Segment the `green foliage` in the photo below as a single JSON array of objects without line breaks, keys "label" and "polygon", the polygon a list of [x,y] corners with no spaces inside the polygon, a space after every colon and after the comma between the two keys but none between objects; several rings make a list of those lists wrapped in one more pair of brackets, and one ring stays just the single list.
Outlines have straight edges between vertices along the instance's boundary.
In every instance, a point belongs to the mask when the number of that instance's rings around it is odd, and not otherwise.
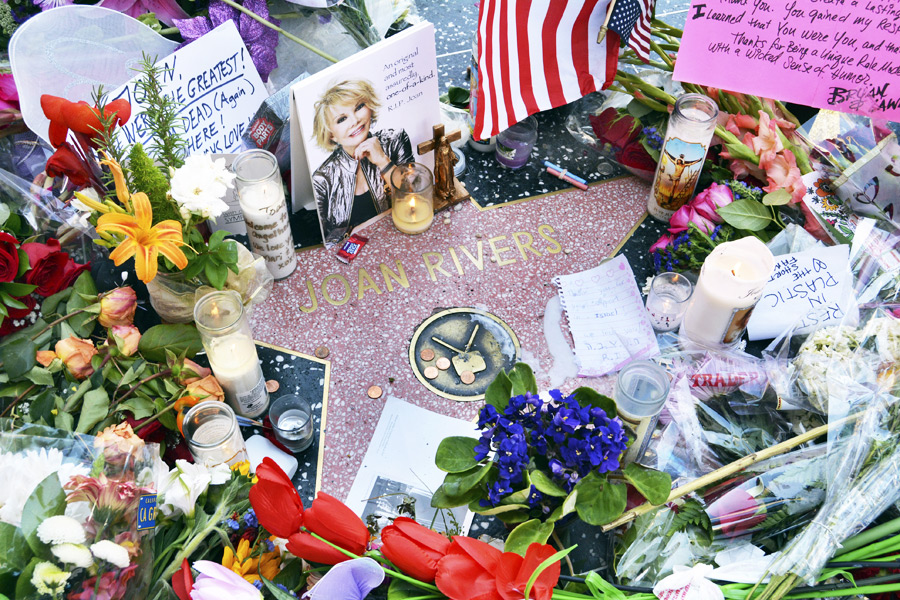
[{"label": "green foliage", "polygon": [[474,449],[478,442],[478,440],[474,438],[459,436],[453,436],[442,440],[436,452],[435,463],[438,468],[449,473],[460,473],[471,469],[477,465],[479,461],[475,460],[474,455]]},{"label": "green foliage", "polygon": [[514,552],[524,556],[529,545],[533,543],[545,544],[553,532],[554,528],[553,523],[546,522],[542,523],[539,519],[531,519],[515,527],[509,534],[505,542],[504,551],[509,552]]},{"label": "green foliage", "polygon": [[776,222],[772,210],[760,203],[750,199],[739,199],[717,210],[718,214],[730,225],[735,228],[755,232],[761,231],[770,225]]},{"label": "green foliage", "polygon": [[60,484],[58,475],[54,472],[49,475],[36,487],[27,500],[24,506],[22,516],[21,529],[25,539],[32,552],[37,556],[50,557],[49,547],[40,540],[37,534],[38,526],[49,517],[63,513],[66,506],[66,495]]},{"label": "green foliage", "polygon": [[439,99],[442,103],[447,104],[456,108],[465,110],[468,109],[470,98],[470,91],[466,88],[452,86],[448,88],[447,92],[441,95]]},{"label": "green foliage", "polygon": [[135,85],[135,95],[144,107],[144,124],[151,132],[155,143],[151,151],[152,158],[164,168],[178,168],[183,165],[186,152],[186,141],[180,136],[184,131],[184,124],[178,113],[180,106],[172,97],[164,93],[162,82],[165,68],[156,63],[155,57],[144,55],[140,68],[141,74]]},{"label": "green foliage", "polygon": [[238,251],[236,241],[224,239],[228,232],[224,230],[215,231],[210,237],[208,243],[204,241],[197,229],[191,231],[190,244],[192,248],[206,248],[198,253],[188,247],[184,249],[189,261],[188,265],[182,272],[187,279],[203,276],[215,289],[223,289],[229,269],[237,275]]},{"label": "green foliage", "polygon": [[154,162],[153,158],[148,155],[141,144],[137,143],[130,148],[128,164],[130,168],[132,181],[132,192],[143,192],[147,194],[153,210],[153,224],[169,219],[183,222],[174,202],[168,198],[169,184],[168,178]]},{"label": "green foliage", "polygon": [[662,505],[667,501],[671,490],[671,476],[667,473],[645,467],[636,463],[629,463],[624,469],[624,476],[635,488],[642,495],[653,505]]},{"label": "green foliage", "polygon": [[158,362],[165,361],[166,357],[165,351],[167,349],[180,354],[184,353],[188,358],[193,358],[202,348],[200,336],[193,324],[163,324],[152,327],[142,334],[139,344],[139,351],[145,359]]},{"label": "green foliage", "polygon": [[707,545],[712,542],[713,536],[713,531],[710,519],[702,504],[697,499],[689,498],[682,505],[678,507],[671,525],[666,534],[667,537],[671,537],[675,533],[681,531],[685,531],[691,528],[699,533],[702,541]]},{"label": "green foliage", "polygon": [[577,483],[575,489],[578,493],[576,498],[575,507],[579,517],[583,521],[592,525],[603,525],[617,519],[624,511],[626,506],[627,494],[626,486],[613,483],[607,480],[606,476],[592,472]]},{"label": "green foliage", "polygon": [[505,372],[501,370],[496,377],[487,388],[485,394],[485,403],[492,405],[499,411],[503,411],[507,406],[512,395],[512,390],[513,386],[512,382]]}]

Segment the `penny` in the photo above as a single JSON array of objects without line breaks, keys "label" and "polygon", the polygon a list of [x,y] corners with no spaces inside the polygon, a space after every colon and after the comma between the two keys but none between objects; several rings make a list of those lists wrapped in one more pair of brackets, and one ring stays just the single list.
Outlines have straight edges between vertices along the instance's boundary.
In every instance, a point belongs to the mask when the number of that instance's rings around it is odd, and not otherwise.
[{"label": "penny", "polygon": [[322,345],[315,349],[314,353],[317,358],[324,359],[329,355],[330,351],[326,346]]},{"label": "penny", "polygon": [[367,394],[371,399],[377,399],[381,397],[383,393],[382,388],[376,385],[368,387]]},{"label": "penny", "polygon": [[451,366],[451,362],[447,357],[442,357],[436,360],[436,364],[437,368],[441,370],[447,370]]},{"label": "penny", "polygon": [[474,383],[475,379],[474,373],[470,371],[465,371],[460,374],[460,378],[463,383],[467,385]]},{"label": "penny", "polygon": [[433,350],[429,348],[425,348],[420,352],[420,356],[422,360],[427,362],[431,361],[435,358],[435,354]]},{"label": "penny", "polygon": [[274,380],[267,380],[265,384],[266,389],[269,393],[273,393],[277,391],[280,387],[279,381]]},{"label": "penny", "polygon": [[439,375],[439,371],[437,367],[433,366],[429,366],[424,369],[424,376],[428,379],[435,379]]}]

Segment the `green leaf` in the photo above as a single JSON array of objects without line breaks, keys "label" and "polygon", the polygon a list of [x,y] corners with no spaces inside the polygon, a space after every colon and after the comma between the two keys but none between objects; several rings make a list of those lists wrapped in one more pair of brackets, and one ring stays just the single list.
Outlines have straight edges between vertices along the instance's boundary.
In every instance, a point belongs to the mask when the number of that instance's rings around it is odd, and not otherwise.
[{"label": "green leaf", "polygon": [[629,463],[624,470],[624,476],[652,505],[661,505],[666,502],[671,491],[671,476],[667,473],[648,468],[635,463]]},{"label": "green leaf", "polygon": [[[94,303],[97,295],[96,285],[87,270],[78,277],[73,285],[73,292],[66,306],[67,314],[83,309]],[[91,335],[95,327],[95,317],[92,313],[84,312],[70,318],[63,323],[71,327],[77,337],[85,338]]]},{"label": "green leaf", "polygon": [[476,487],[481,481],[485,479],[490,471],[493,467],[493,463],[486,463],[485,465],[476,467],[460,473],[449,473],[445,478],[442,487],[447,495],[457,497],[461,496]]},{"label": "green leaf", "polygon": [[466,471],[478,465],[480,461],[475,459],[475,453],[474,449],[478,442],[478,439],[460,436],[446,437],[442,440],[436,452],[435,459],[436,466],[443,471],[450,473],[460,473]]},{"label": "green leaf", "polygon": [[13,297],[9,294],[3,291],[0,291],[0,298],[5,306],[10,308],[17,309],[21,310],[27,308],[27,305]]},{"label": "green leaf", "polygon": [[762,204],[754,200],[748,198],[744,198],[733,202],[717,209],[717,213],[724,219],[726,223],[736,228],[751,231],[760,231],[766,228],[773,220],[770,210]]},{"label": "green leaf", "polygon": [[594,525],[601,525],[611,522],[620,516],[625,510],[627,493],[626,486],[612,483],[608,481],[604,477],[592,472],[576,484],[578,495],[576,501],[576,508],[579,518],[589,524]]},{"label": "green leaf", "polygon": [[36,365],[36,348],[34,342],[26,338],[20,338],[0,346],[0,360],[3,364],[3,368],[9,376],[13,380],[26,374]]},{"label": "green leaf", "polygon": [[45,317],[51,315],[57,314],[57,309],[61,303],[69,300],[73,291],[73,288],[69,287],[45,299],[41,305],[41,312]]},{"label": "green leaf", "polygon": [[137,380],[145,370],[146,363],[143,360],[139,359],[128,368],[121,378],[117,385],[119,387],[127,385]]},{"label": "green leaf", "polygon": [[273,583],[264,577],[265,576],[260,575],[260,578],[268,590],[276,600],[295,600],[297,599],[279,588]]},{"label": "green leaf", "polygon": [[18,249],[19,265],[17,274],[16,278],[20,277],[26,273],[30,268],[30,260],[26,252],[20,248]]},{"label": "green leaf", "polygon": [[6,568],[11,568],[17,571],[22,571],[26,566],[33,554],[21,529],[8,523],[0,522],[0,563]]},{"label": "green leaf", "polygon": [[653,109],[649,107],[645,104],[636,100],[632,99],[626,107],[627,112],[632,116],[639,119],[653,112]]},{"label": "green leaf", "polygon": [[0,289],[16,297],[21,297],[31,293],[38,287],[35,285],[12,282],[4,282],[0,284]]},{"label": "green leaf", "polygon": [[501,413],[507,406],[511,397],[512,389],[513,385],[509,377],[501,370],[496,377],[487,388],[485,394],[485,403],[492,405]]},{"label": "green leaf", "polygon": [[193,358],[202,348],[200,336],[195,327],[189,324],[162,324],[150,328],[142,336],[139,343],[139,351],[145,359],[162,363],[165,359],[165,350],[169,349],[177,354],[184,352],[188,358]]},{"label": "green leaf", "polygon": [[543,523],[537,519],[532,519],[519,525],[510,532],[505,542],[504,551],[509,552],[513,552],[524,556],[529,545],[533,543],[545,544],[554,530],[554,525],[551,523]]},{"label": "green leaf", "polygon": [[606,414],[609,419],[617,417],[617,406],[613,399],[599,393],[594,389],[586,387],[579,387],[573,392],[576,399],[582,407],[589,405],[595,407],[601,408]]},{"label": "green leaf", "polygon": [[527,515],[528,506],[524,504],[518,504],[500,505],[493,507],[482,507],[475,502],[469,504],[469,509],[483,515],[498,515],[514,511],[521,510]]},{"label": "green leaf", "polygon": [[72,286],[75,293],[85,296],[98,296],[98,291],[96,285],[91,275],[90,271],[83,271],[75,281]]},{"label": "green leaf", "polygon": [[433,508],[453,508],[470,504],[471,502],[479,500],[483,497],[483,492],[481,488],[477,487],[460,496],[451,496],[447,494],[442,486],[436,490],[431,499],[430,504]]},{"label": "green leaf", "polygon": [[50,386],[54,385],[53,376],[47,369],[39,366],[34,366],[25,376],[26,378],[37,385]]},{"label": "green leaf", "polygon": [[531,471],[531,482],[535,487],[539,491],[543,494],[556,497],[566,497],[568,493],[543,472],[538,470]]},{"label": "green leaf", "polygon": [[22,532],[29,546],[36,556],[50,557],[49,546],[40,541],[37,535],[37,528],[43,521],[52,516],[62,514],[66,506],[66,495],[60,484],[58,475],[54,472],[41,481],[26,501],[23,509],[21,526]]},{"label": "green leaf", "polygon": [[55,416],[53,426],[59,429],[66,431],[73,431],[74,427],[74,417],[70,413],[64,412],[58,412]]},{"label": "green leaf", "polygon": [[43,422],[49,426],[53,426],[54,418],[52,411],[55,405],[57,396],[54,394],[52,389],[47,389],[32,400],[29,409],[29,414],[32,422],[38,423]]},{"label": "green leaf", "polygon": [[223,265],[215,263],[212,261],[208,261],[204,268],[204,274],[212,286],[219,290],[223,288],[227,274],[227,268]]},{"label": "green leaf", "polygon": [[79,433],[88,433],[92,427],[107,417],[109,406],[109,398],[105,389],[101,387],[90,391],[85,394],[76,430]]},{"label": "green leaf", "polygon": [[[511,511],[497,514],[495,517],[508,526],[517,524],[529,520],[530,516],[528,510],[518,509],[520,510]],[[473,510],[470,504],[470,510]]]},{"label": "green leaf", "polygon": [[524,598],[529,599],[534,584],[543,571],[562,559],[576,548],[578,546],[573,546],[557,552],[540,563],[528,579],[524,592]]},{"label": "green leaf", "polygon": [[470,100],[470,92],[467,88],[452,86],[447,91],[447,97],[448,103],[456,108],[464,109],[467,108]]},{"label": "green leaf", "polygon": [[511,397],[523,395],[527,392],[534,394],[538,393],[537,383],[533,371],[530,366],[525,363],[516,363],[511,370],[509,374],[509,378],[512,383]]},{"label": "green leaf", "polygon": [[11,215],[11,211],[7,205],[3,203],[0,203],[0,225],[4,225]]},{"label": "green leaf", "polygon": [[430,598],[434,598],[438,597],[433,592],[427,591],[399,578],[393,578],[387,592],[387,600],[407,600],[425,597]]},{"label": "green leaf", "polygon": [[782,187],[772,192],[766,194],[762,199],[763,204],[769,206],[776,206],[788,204],[792,198],[791,193]]},{"label": "green leaf", "polygon": [[39,597],[35,588],[31,582],[34,569],[41,559],[34,556],[19,576],[16,585],[14,598],[34,598]]},{"label": "green leaf", "polygon": [[116,412],[126,411],[130,411],[135,419],[137,420],[149,417],[155,414],[155,407],[152,401],[138,397],[132,397],[116,406]]}]

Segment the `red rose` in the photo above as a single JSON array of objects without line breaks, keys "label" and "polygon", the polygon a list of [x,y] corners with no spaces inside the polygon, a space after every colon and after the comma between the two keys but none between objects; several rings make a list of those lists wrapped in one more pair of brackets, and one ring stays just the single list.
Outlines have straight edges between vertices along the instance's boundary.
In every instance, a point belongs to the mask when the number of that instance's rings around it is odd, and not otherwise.
[{"label": "red rose", "polygon": [[61,290],[71,286],[80,275],[84,271],[90,270],[91,263],[78,264],[70,256],[67,262],[63,269],[62,278],[64,283],[60,289]]},{"label": "red rose", "polygon": [[14,280],[17,274],[19,268],[18,241],[12,236],[4,232],[0,232],[0,282],[10,282]]},{"label": "red rose", "polygon": [[607,108],[600,115],[589,117],[592,127],[600,142],[604,144],[608,143],[618,149],[626,147],[638,138],[642,128],[638,120],[630,115],[620,113],[614,108]]},{"label": "red rose", "polygon": [[22,244],[21,248],[29,257],[30,268],[25,275],[25,282],[37,286],[35,293],[41,296],[48,297],[64,289],[67,279],[65,275],[65,269],[70,259],[68,254],[61,251],[58,240],[50,238],[46,244],[34,242]]},{"label": "red rose", "polygon": [[67,176],[72,184],[79,188],[83,187],[90,181],[91,177],[90,173],[87,167],[80,157],[74,152],[68,143],[63,143],[48,160],[45,169],[48,176],[53,177]]},{"label": "red rose", "polygon": [[2,324],[0,324],[0,337],[4,336],[29,326],[33,324],[33,320],[27,319],[34,309],[37,303],[33,295],[29,294],[15,299],[26,305],[26,308],[18,309],[7,307],[8,316],[2,320]]},{"label": "red rose", "polygon": [[654,172],[658,163],[647,152],[641,143],[635,139],[616,154],[615,161],[627,168],[642,171]]}]

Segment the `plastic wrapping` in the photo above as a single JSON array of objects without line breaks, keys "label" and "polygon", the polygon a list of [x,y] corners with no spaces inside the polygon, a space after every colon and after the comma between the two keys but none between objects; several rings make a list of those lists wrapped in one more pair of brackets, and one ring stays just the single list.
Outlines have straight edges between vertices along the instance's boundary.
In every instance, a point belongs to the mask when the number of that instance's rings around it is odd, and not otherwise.
[{"label": "plastic wrapping", "polygon": [[153,468],[159,458],[157,444],[146,444],[125,426],[111,427],[95,437],[34,425],[15,428],[11,421],[2,420],[0,426],[0,524],[5,539],[15,541],[5,548],[4,563],[0,567],[6,574],[5,580],[18,578],[15,597],[21,600],[44,598],[49,594],[65,591],[68,598],[105,598],[112,600],[146,597],[152,571],[155,493]]}]

